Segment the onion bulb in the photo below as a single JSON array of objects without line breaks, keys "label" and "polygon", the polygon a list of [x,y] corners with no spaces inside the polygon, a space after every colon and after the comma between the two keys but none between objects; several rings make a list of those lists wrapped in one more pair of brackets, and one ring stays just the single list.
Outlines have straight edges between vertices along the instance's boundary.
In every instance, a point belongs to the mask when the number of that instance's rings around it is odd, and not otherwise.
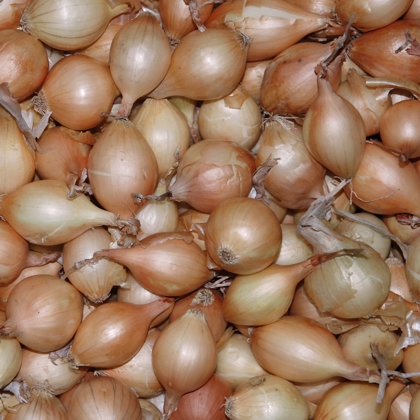
[{"label": "onion bulb", "polygon": [[176,409],[182,395],[200,388],[209,380],[214,372],[217,361],[217,352],[215,340],[206,322],[204,314],[197,309],[190,309],[184,315],[168,325],[162,332],[156,341],[152,352],[153,368],[158,379],[163,385],[166,391],[164,407],[164,415],[168,418]]},{"label": "onion bulb", "polygon": [[6,321],[0,329],[0,336],[16,337],[20,343],[32,350],[42,352],[50,352],[64,347],[72,338],[82,321],[83,303],[82,295],[69,283],[56,277],[48,275],[35,275],[24,279],[13,288],[6,305]]},{"label": "onion bulb", "polygon": [[0,389],[6,386],[15,378],[18,373],[21,366],[22,358],[22,350],[21,346],[19,342],[16,338],[6,338],[2,337],[0,340],[0,359],[2,362],[0,369]]},{"label": "onion bulb", "polygon": [[236,274],[253,274],[266,268],[276,261],[279,253],[282,235],[280,225],[274,213],[270,208],[260,201],[245,197],[229,198],[219,204],[211,214],[206,226],[205,238],[206,248],[210,256],[219,267]]},{"label": "onion bulb", "polygon": [[0,4],[0,29],[18,28],[20,24],[20,20],[23,12],[28,5],[32,0],[3,0]]}]

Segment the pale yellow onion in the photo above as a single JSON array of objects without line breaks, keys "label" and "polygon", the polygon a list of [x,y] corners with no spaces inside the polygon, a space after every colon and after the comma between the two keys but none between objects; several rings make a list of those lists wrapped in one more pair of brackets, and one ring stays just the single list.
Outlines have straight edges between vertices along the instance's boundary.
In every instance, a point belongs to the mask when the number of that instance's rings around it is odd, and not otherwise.
[{"label": "pale yellow onion", "polygon": [[49,110],[53,119],[68,128],[75,130],[89,130],[104,122],[106,117],[101,114],[109,114],[113,103],[119,93],[110,73],[109,69],[93,58],[78,54],[74,54],[65,57],[58,61],[49,71],[37,96],[33,98],[34,109],[42,114]]},{"label": "pale yellow onion", "polygon": [[6,338],[2,337],[4,338],[0,338],[0,360],[2,361],[0,369],[0,388],[4,388],[6,386],[15,378],[19,371],[21,365],[22,359],[22,350],[21,345],[16,338]]},{"label": "pale yellow onion", "polygon": [[364,120],[366,131],[366,136],[371,136],[377,134],[379,131],[380,123],[384,114],[391,105],[391,98],[387,95],[380,97],[377,91],[366,86],[366,83],[362,76],[353,67],[348,70],[346,81],[342,82],[336,91],[336,93],[351,103],[359,112]]},{"label": "pale yellow onion", "polygon": [[238,84],[243,75],[245,69],[247,52],[249,41],[241,32],[224,29],[218,29],[208,28],[204,33],[197,30],[191,32],[183,38],[173,52],[168,72],[160,84],[149,96],[156,99],[166,98],[172,96],[184,96],[191,99],[202,100],[209,100],[218,99],[230,93]]},{"label": "pale yellow onion", "polygon": [[86,171],[88,163],[88,155],[95,140],[90,132],[80,132],[68,129],[62,126],[50,127],[43,133],[38,141],[39,149],[35,152],[37,168],[37,174],[42,179],[54,179],[64,181],[70,189],[74,189],[76,183],[80,183],[84,171]]},{"label": "pale yellow onion", "polygon": [[420,16],[420,3],[418,0],[414,0],[411,5],[407,12],[403,15],[402,19],[409,20],[418,20],[418,19]]},{"label": "pale yellow onion", "polygon": [[346,380],[343,378],[337,377],[333,377],[333,378],[314,383],[305,384],[294,382],[294,384],[300,391],[307,401],[314,404],[318,404],[323,395],[331,388]]},{"label": "pale yellow onion", "polygon": [[233,390],[234,390],[241,384],[254,377],[267,373],[257,362],[251,350],[247,337],[239,333],[234,333],[223,346],[218,349],[218,356],[217,360],[216,373],[227,381]]},{"label": "pale yellow onion", "polygon": [[418,260],[419,260],[418,256],[419,250],[420,239],[415,238],[408,249],[407,260],[406,258],[405,268],[407,283],[410,290],[413,298],[415,302],[420,302],[420,269]]},{"label": "pale yellow onion", "polygon": [[[95,303],[102,302],[109,297],[112,287],[122,285],[126,279],[126,272],[124,267],[119,264],[104,260],[101,260],[89,266],[85,266],[67,275],[69,280],[86,298]],[[112,240],[111,235],[102,227],[97,227],[88,230],[64,245],[62,254],[64,271],[67,272],[76,262],[92,257],[95,251],[110,247]]]},{"label": "pale yellow onion", "polygon": [[172,322],[179,318],[190,309],[195,308],[200,310],[205,315],[207,323],[214,337],[215,341],[218,341],[222,336],[227,327],[227,323],[222,314],[223,295],[218,291],[205,288],[201,288],[176,301],[169,318],[169,322]]},{"label": "pale yellow onion", "polygon": [[288,315],[273,323],[257,327],[251,332],[251,349],[258,363],[270,373],[288,380],[295,382],[309,383],[323,380],[338,376],[344,377],[353,381],[368,381],[371,374],[369,370],[346,360],[334,335],[330,332],[304,317]]},{"label": "pale yellow onion", "polygon": [[343,333],[339,335],[338,339],[344,355],[347,360],[372,370],[380,368],[377,361],[372,357],[372,345],[377,346],[383,360],[388,370],[396,370],[402,362],[403,356],[402,352],[395,354],[397,347],[399,336],[396,332],[390,331],[383,331],[376,325],[362,324],[357,327],[349,331]]},{"label": "pale yellow onion", "polygon": [[283,119],[274,117],[264,122],[260,145],[256,160],[257,167],[261,165],[268,159],[278,159],[265,180],[264,185],[269,193],[273,195],[283,207],[291,209],[307,209],[314,200],[322,195],[325,173],[325,168],[312,157],[305,145],[301,126],[287,121]]},{"label": "pale yellow onion", "polygon": [[124,302],[107,302],[99,306],[84,319],[77,330],[69,353],[69,357],[73,366],[89,366],[103,368],[115,367],[127,362],[140,350],[147,336],[150,324],[153,319],[169,307],[172,303],[170,299],[160,299],[142,306]]},{"label": "pale yellow onion", "polygon": [[[176,44],[182,37],[196,29],[197,27],[192,17],[189,5],[182,0],[159,0],[159,11],[165,32],[172,43]],[[205,0],[199,0],[195,2],[198,17],[203,25],[213,9],[214,3],[210,3]]]},{"label": "pale yellow onion", "polygon": [[94,258],[106,258],[126,266],[141,285],[152,293],[163,296],[181,296],[202,286],[213,277],[213,272],[207,268],[207,256],[193,240],[192,234],[187,233],[160,233],[151,235],[142,240],[138,245],[125,249],[114,249],[98,251],[94,254]]},{"label": "pale yellow onion", "polygon": [[335,419],[346,420],[354,419],[363,420],[387,420],[391,404],[396,397],[405,386],[402,382],[392,381],[386,385],[384,397],[382,403],[378,404],[376,400],[378,393],[378,385],[358,382],[346,382],[338,385],[330,389],[319,403],[313,418],[315,420],[331,420]]},{"label": "pale yellow onion", "polygon": [[[408,348],[404,348],[403,353],[402,370],[406,373],[411,373],[420,372],[420,354],[419,350],[420,348],[420,344],[414,344],[407,347]],[[420,384],[420,376],[415,375],[410,378],[411,381],[417,384]]]},{"label": "pale yellow onion", "polygon": [[301,236],[297,233],[295,224],[291,224],[281,223],[282,234],[282,238],[279,255],[275,263],[278,265],[288,265],[300,262],[310,257],[313,253],[311,245]]},{"label": "pale yellow onion", "polygon": [[48,382],[48,390],[54,395],[59,395],[69,390],[83,379],[88,369],[87,367],[82,367],[76,370],[71,368],[69,361],[59,358],[56,360],[52,360],[49,353],[43,353],[24,348],[22,351],[22,363],[18,375],[21,379],[22,377],[30,387],[35,387],[44,385]]},{"label": "pale yellow onion", "polygon": [[326,26],[326,18],[322,16],[309,12],[284,0],[247,0],[232,0],[221,5],[213,11],[206,23],[207,27],[221,27],[226,26],[240,31],[253,39],[248,52],[247,61],[257,61],[272,58],[288,47],[296,43],[307,35]]},{"label": "pale yellow onion", "polygon": [[176,162],[176,153],[180,159],[189,147],[190,143],[190,133],[188,124],[185,117],[179,109],[166,99],[157,99],[147,98],[142,104],[131,120],[139,130],[151,147],[155,155],[158,164],[159,172],[159,178],[165,178],[169,171]]},{"label": "pale yellow onion", "polygon": [[353,178],[362,160],[366,137],[364,122],[360,114],[352,104],[335,93],[327,79],[318,76],[318,95],[306,113],[303,124],[303,138],[306,146],[315,159],[337,176],[344,178]]},{"label": "pale yellow onion", "polygon": [[186,119],[188,125],[190,129],[194,126],[195,122],[195,115],[197,110],[196,107],[198,101],[188,98],[181,96],[173,96],[168,98],[169,102],[177,107],[182,113]]},{"label": "pale yellow onion", "polygon": [[362,32],[371,31],[375,29],[384,27],[392,23],[402,16],[410,7],[413,1],[414,0],[404,0],[397,2],[390,0],[336,0],[335,11],[337,17],[343,24],[347,24],[350,20],[352,14],[354,14],[352,24],[356,28]]},{"label": "pale yellow onion", "polygon": [[215,340],[206,322],[204,314],[197,309],[190,309],[184,315],[168,325],[162,332],[156,341],[152,353],[152,360],[154,372],[166,390],[164,409],[164,415],[168,418],[176,409],[181,396],[202,386],[210,379],[216,367],[217,359],[217,352]]},{"label": "pale yellow onion", "polygon": [[43,385],[34,387],[31,391],[31,398],[29,403],[23,403],[15,407],[16,413],[10,412],[5,418],[5,420],[25,420],[29,419],[58,420],[67,420],[67,412],[64,406],[56,396],[55,396],[49,391],[48,386]]},{"label": "pale yellow onion", "polygon": [[[378,252],[384,260],[388,257],[391,246],[391,240],[383,236],[369,227],[364,225],[361,223],[354,222],[347,219],[343,218],[334,230],[342,235],[354,240],[363,242],[370,246]],[[354,215],[376,226],[381,229],[386,233],[388,232],[387,227],[381,219],[373,214],[365,212],[359,212]]]},{"label": "pale yellow onion", "polygon": [[220,99],[209,101],[205,101],[201,104],[198,119],[198,128],[203,139],[221,139],[231,141],[240,145],[249,150],[253,148],[260,136],[261,130],[262,118],[259,106],[242,86],[238,85],[234,90]]},{"label": "pale yellow onion", "polygon": [[387,420],[409,420],[409,412],[412,399],[412,396],[409,390],[407,390],[399,394],[394,400],[391,405],[389,413]]},{"label": "pale yellow onion", "polygon": [[152,352],[154,344],[161,333],[160,329],[153,329],[149,331],[144,343],[140,350],[129,360],[125,363],[113,368],[103,369],[95,372],[95,375],[110,377],[117,379],[134,389],[137,394],[140,398],[151,398],[161,394],[164,390],[162,384],[158,381],[152,367]]},{"label": "pale yellow onion", "polygon": [[417,389],[417,391],[415,391],[413,395],[410,403],[409,416],[410,420],[416,420],[420,419],[420,393]]},{"label": "pale yellow onion", "polygon": [[21,24],[23,29],[38,38],[44,43],[54,48],[65,51],[74,51],[92,44],[105,30],[110,20],[119,15],[130,11],[130,6],[128,1],[117,5],[113,5],[105,0],[66,0],[60,3],[58,8],[55,0],[33,0],[23,13],[21,20]]},{"label": "pale yellow onion", "polygon": [[[124,287],[119,287],[117,291],[117,301],[121,302],[125,302],[132,303],[137,305],[141,305],[149,303],[160,299],[160,296],[153,294],[143,287],[138,283],[130,272],[127,272],[126,283],[125,281]],[[154,327],[162,323],[167,320],[173,308],[175,302],[173,302],[168,308],[160,314],[151,322],[150,327]]]},{"label": "pale yellow onion", "polygon": [[6,194],[12,192],[21,186],[31,182],[34,176],[36,163],[33,151],[29,149],[28,145],[18,127],[16,122],[8,112],[2,107],[0,109],[0,131],[2,134],[2,140],[0,144],[0,194]]},{"label": "pale yellow onion", "polygon": [[206,226],[205,237],[206,248],[213,261],[220,267],[235,274],[251,274],[263,270],[276,261],[280,248],[282,235],[280,225],[273,211],[261,201],[245,197],[229,198],[219,204],[211,214]]},{"label": "pale yellow onion", "polygon": [[[278,200],[266,190],[265,195],[266,203],[275,214],[279,222],[282,223],[287,215],[288,209],[282,206]],[[256,193],[255,187],[253,187],[250,194],[248,196],[251,198],[256,198],[256,196],[257,195],[253,196],[251,194],[254,190]]]},{"label": "pale yellow onion", "polygon": [[35,92],[42,84],[47,74],[49,66],[47,53],[42,43],[35,37],[25,33],[17,29],[4,29],[0,31],[0,42],[2,46],[0,53],[0,59],[3,64],[0,79],[0,83],[7,82],[10,91],[14,98],[21,101],[27,98]]},{"label": "pale yellow onion", "polygon": [[[337,40],[326,44],[310,42],[297,43],[289,47],[276,56],[269,64],[264,74],[261,86],[261,105],[267,112],[282,115],[304,116],[307,111],[317,96],[318,90],[315,69],[320,62],[328,58],[332,53],[337,44]],[[340,83],[343,57],[339,55],[329,65],[326,69],[326,76],[335,91]]]},{"label": "pale yellow onion", "polygon": [[169,186],[170,197],[176,201],[184,201],[196,210],[205,213],[210,213],[221,203],[228,198],[237,197],[246,197],[250,192],[252,185],[252,177],[255,170],[255,158],[248,150],[237,144],[229,141],[212,139],[207,139],[192,145],[183,156],[179,163],[176,180]]},{"label": "pale yellow onion", "polygon": [[83,302],[82,295],[69,283],[57,277],[48,275],[35,275],[24,279],[13,288],[6,305],[6,312],[7,320],[0,329],[0,336],[16,337],[20,343],[33,350],[43,352],[50,352],[61,348],[69,342],[78,328],[82,320]]},{"label": "pale yellow onion", "polygon": [[251,62],[247,62],[245,71],[243,76],[240,82],[244,89],[245,89],[258,105],[260,105],[261,87],[262,82],[265,71],[271,60],[261,60],[263,61]]},{"label": "pale yellow onion", "polygon": [[27,6],[32,0],[5,0],[0,3],[0,28],[3,29],[18,28],[20,25],[20,21],[22,14]]},{"label": "pale yellow onion", "polygon": [[405,300],[409,302],[414,302],[413,296],[411,292],[410,288],[408,284],[406,272],[405,262],[395,257],[388,257],[385,261],[388,266],[390,270],[391,276],[391,286],[390,291],[400,296]]},{"label": "pale yellow onion", "polygon": [[288,0],[289,2],[299,6],[307,10],[320,15],[332,17],[334,10],[336,0],[309,0],[311,1],[305,0]]},{"label": "pale yellow onion", "polygon": [[169,68],[171,61],[171,51],[168,40],[155,15],[148,11],[140,12],[136,18],[125,24],[115,36],[112,42],[110,52],[110,71],[115,82],[122,95],[122,101],[117,116],[122,117],[128,117],[135,101],[152,91],[161,83]]},{"label": "pale yellow onion", "polygon": [[58,245],[73,239],[91,227],[104,225],[117,226],[117,215],[101,209],[93,204],[88,197],[81,195],[72,200],[67,199],[68,188],[64,182],[53,180],[41,180],[24,185],[15,191],[0,198],[0,214],[20,235],[31,243],[49,245]]},{"label": "pale yellow onion", "polygon": [[180,400],[176,411],[171,416],[171,420],[205,420],[210,418],[213,420],[226,420],[225,411],[224,407],[226,402],[226,398],[230,397],[232,393],[232,389],[225,379],[214,373],[211,378],[201,387],[194,391],[184,394]]},{"label": "pale yellow onion", "polygon": [[309,410],[307,402],[300,391],[290,382],[280,377],[268,374],[255,377],[241,384],[226,401],[225,411],[230,420],[239,420],[247,418],[251,419],[270,420],[287,420],[291,419],[300,420],[307,420],[309,417]]},{"label": "pale yellow onion", "polygon": [[413,227],[409,224],[401,224],[397,219],[396,215],[383,215],[382,219],[386,225],[389,232],[395,235],[405,244],[410,245],[414,240],[420,233],[420,228],[413,226]]},{"label": "pale yellow onion", "polygon": [[136,193],[147,195],[152,194],[158,183],[158,167],[153,151],[143,136],[131,121],[124,119],[116,119],[100,133],[96,142],[89,154],[88,169],[89,182],[95,197],[104,208],[125,218],[131,217],[139,210],[140,206],[134,203],[131,194]]},{"label": "pale yellow onion", "polygon": [[100,377],[94,377],[89,380],[82,382],[75,390],[70,400],[68,407],[68,420],[96,420],[101,418],[105,419],[134,420],[142,420],[142,416],[141,407],[135,393],[129,386],[114,378]]}]

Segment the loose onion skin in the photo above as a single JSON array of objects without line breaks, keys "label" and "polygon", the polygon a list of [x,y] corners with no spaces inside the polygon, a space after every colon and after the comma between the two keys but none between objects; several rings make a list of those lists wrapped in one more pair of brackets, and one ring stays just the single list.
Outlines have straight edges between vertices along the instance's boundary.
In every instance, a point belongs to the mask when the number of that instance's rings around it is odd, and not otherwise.
[{"label": "loose onion skin", "polygon": [[65,127],[75,130],[90,130],[104,121],[105,117],[100,114],[109,114],[115,99],[119,93],[110,73],[109,69],[93,58],[78,54],[74,54],[65,57],[58,61],[49,72],[37,97],[33,99],[35,109],[42,113],[48,110],[52,112],[52,118]]},{"label": "loose onion skin", "polygon": [[2,63],[2,71],[0,77],[0,83],[7,82],[10,91],[14,98],[20,102],[32,95],[41,85],[47,75],[49,66],[47,53],[43,45],[37,38],[16,29],[4,29],[0,31],[0,43],[2,46],[0,53],[0,59]]}]

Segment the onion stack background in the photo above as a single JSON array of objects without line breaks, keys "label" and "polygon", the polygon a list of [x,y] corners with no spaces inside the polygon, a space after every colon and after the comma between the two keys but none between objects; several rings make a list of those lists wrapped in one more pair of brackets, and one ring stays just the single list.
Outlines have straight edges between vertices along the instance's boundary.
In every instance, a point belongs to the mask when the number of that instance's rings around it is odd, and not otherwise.
[{"label": "onion stack background", "polygon": [[0,419],[195,419],[309,419],[420,419],[419,299],[420,137],[418,133],[420,85],[420,1],[330,0],[143,0],[2,0],[0,10]]}]

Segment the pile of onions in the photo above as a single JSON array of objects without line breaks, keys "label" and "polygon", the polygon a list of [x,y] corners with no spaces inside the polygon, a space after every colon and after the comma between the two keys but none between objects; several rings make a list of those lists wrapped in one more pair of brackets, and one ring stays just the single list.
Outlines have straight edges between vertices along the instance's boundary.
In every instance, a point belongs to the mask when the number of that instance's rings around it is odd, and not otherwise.
[{"label": "pile of onions", "polygon": [[420,113],[418,0],[385,1],[369,0],[112,0],[3,0],[0,4],[0,39],[3,70],[0,80],[0,316],[0,419],[137,419],[203,419],[311,419],[347,418],[391,420],[390,412],[405,411],[404,420],[417,414],[420,363],[419,302],[420,145],[416,126]]}]

